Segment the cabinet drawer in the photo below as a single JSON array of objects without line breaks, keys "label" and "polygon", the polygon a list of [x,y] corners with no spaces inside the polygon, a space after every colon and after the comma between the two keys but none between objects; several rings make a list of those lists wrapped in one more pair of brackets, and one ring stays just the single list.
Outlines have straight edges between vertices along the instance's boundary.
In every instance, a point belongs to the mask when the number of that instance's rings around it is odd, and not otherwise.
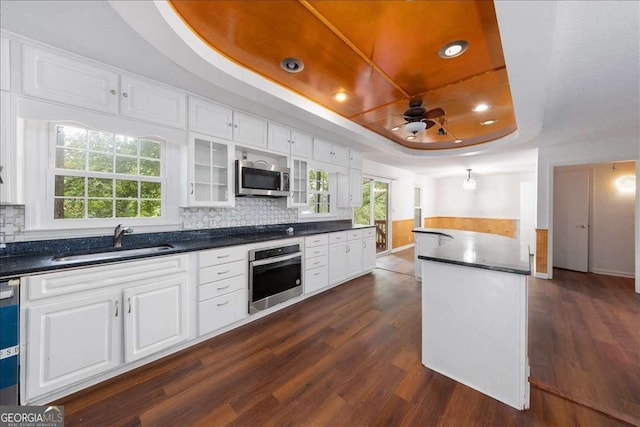
[{"label": "cabinet drawer", "polygon": [[334,243],[345,242],[347,239],[347,234],[346,230],[341,232],[329,233],[329,243]]},{"label": "cabinet drawer", "polygon": [[319,234],[317,235],[305,237],[305,248],[309,248],[318,246],[325,245],[328,243],[328,234]]},{"label": "cabinet drawer", "polygon": [[313,247],[305,249],[305,259],[308,259],[320,256],[326,256],[328,253],[328,247],[326,244],[322,246]]},{"label": "cabinet drawer", "polygon": [[95,290],[103,287],[136,282],[157,277],[164,277],[170,274],[187,271],[187,255],[171,256],[156,257],[145,260],[119,263],[85,268],[69,271],[50,273],[28,277],[28,300],[35,300],[89,290]]},{"label": "cabinet drawer", "polygon": [[221,280],[230,278],[235,276],[244,275],[247,268],[245,261],[243,260],[209,267],[200,268],[198,284],[200,285]]},{"label": "cabinet drawer", "polygon": [[363,237],[366,238],[375,237],[376,233],[374,226],[363,230]]},{"label": "cabinet drawer", "polygon": [[199,254],[199,266],[204,267],[216,265],[245,259],[247,252],[246,248],[243,246],[235,246],[219,249],[201,251]]},{"label": "cabinet drawer", "polygon": [[246,288],[246,275],[240,275],[231,278],[205,284],[198,287],[198,301],[200,302]]},{"label": "cabinet drawer", "polygon": [[314,258],[308,259],[305,262],[305,270],[308,270],[327,265],[327,261],[328,257],[326,255],[324,256],[319,256]]},{"label": "cabinet drawer", "polygon": [[221,328],[248,316],[248,309],[247,290],[243,289],[228,294],[198,303],[198,331],[200,336]]},{"label": "cabinet drawer", "polygon": [[304,284],[306,294],[311,293],[328,286],[328,266],[324,266],[309,270],[305,272],[305,286]]},{"label": "cabinet drawer", "polygon": [[348,234],[348,240],[357,240],[362,238],[362,231],[364,230],[359,229],[357,230],[351,230],[347,232]]}]

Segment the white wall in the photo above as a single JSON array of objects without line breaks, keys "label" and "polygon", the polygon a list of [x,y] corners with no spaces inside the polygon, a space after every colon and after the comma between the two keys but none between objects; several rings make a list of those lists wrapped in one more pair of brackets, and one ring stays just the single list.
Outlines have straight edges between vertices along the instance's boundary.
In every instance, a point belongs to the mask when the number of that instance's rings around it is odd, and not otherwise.
[{"label": "white wall", "polygon": [[635,270],[635,239],[633,234],[635,219],[635,193],[622,193],[615,187],[615,180],[623,175],[635,175],[635,162],[616,163],[616,171],[612,171],[612,163],[596,165],[592,167],[592,197],[590,247],[590,271],[598,273],[620,275],[634,278]]},{"label": "white wall", "polygon": [[[552,199],[553,177],[553,170],[555,166],[568,165],[591,164],[618,161],[633,160],[640,161],[640,144],[637,134],[606,139],[593,136],[585,136],[579,141],[540,147],[538,153],[538,199],[537,228],[549,229],[549,242],[553,242],[553,203]],[[636,292],[640,293],[640,233],[640,208],[636,208],[635,232],[636,240],[635,249],[636,271]],[[548,249],[548,269],[547,278],[552,278],[553,268],[553,249],[551,244]],[[636,172],[636,182],[640,184],[640,174]],[[638,207],[640,202],[635,202]],[[640,170],[637,164],[636,170]]]},{"label": "white wall", "polygon": [[477,186],[475,191],[464,190],[462,186],[465,176],[453,178],[441,178],[436,181],[435,216],[507,218],[520,219],[520,200],[521,182],[535,182],[535,173],[487,175],[481,176],[474,175],[472,170],[472,177],[476,180]]}]

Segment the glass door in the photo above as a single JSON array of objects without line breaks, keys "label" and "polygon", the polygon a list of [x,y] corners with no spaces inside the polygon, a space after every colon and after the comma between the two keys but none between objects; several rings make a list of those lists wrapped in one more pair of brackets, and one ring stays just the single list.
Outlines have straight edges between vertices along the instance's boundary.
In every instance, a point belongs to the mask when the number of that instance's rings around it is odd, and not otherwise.
[{"label": "glass door", "polygon": [[354,223],[361,225],[375,225],[376,229],[376,252],[379,253],[390,251],[389,214],[389,193],[390,183],[389,181],[372,178],[363,178],[362,183],[362,207],[354,209]]}]

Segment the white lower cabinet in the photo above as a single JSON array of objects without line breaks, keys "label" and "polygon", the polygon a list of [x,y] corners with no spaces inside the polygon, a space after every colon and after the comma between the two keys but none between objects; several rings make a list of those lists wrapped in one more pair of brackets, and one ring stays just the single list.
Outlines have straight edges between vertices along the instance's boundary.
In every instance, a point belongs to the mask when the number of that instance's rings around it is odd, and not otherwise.
[{"label": "white lower cabinet", "polygon": [[335,284],[344,281],[348,276],[346,251],[347,241],[347,233],[345,232],[329,233],[329,284]]},{"label": "white lower cabinet", "polygon": [[363,241],[362,264],[362,268],[363,272],[368,272],[376,268],[376,229],[372,227],[363,230]]},{"label": "white lower cabinet", "polygon": [[198,304],[198,324],[199,336],[221,328],[242,319],[248,315],[248,298],[246,289],[242,289],[236,291],[203,301]]},{"label": "white lower cabinet", "polygon": [[122,342],[122,316],[121,291],[115,291],[96,296],[69,299],[61,302],[41,305],[27,309],[27,336],[26,397],[27,401],[42,394],[48,393],[117,367],[121,364]]},{"label": "white lower cabinet", "polygon": [[185,307],[187,284],[187,278],[181,274],[149,285],[131,288],[124,291],[124,301],[126,310],[124,326],[125,334],[125,363],[129,363],[181,342],[187,339],[187,314]]},{"label": "white lower cabinet", "polygon": [[321,235],[309,236],[305,238],[305,263],[304,286],[305,294],[312,293],[329,286],[328,271],[328,237],[326,233]]},{"label": "white lower cabinet", "polygon": [[363,270],[363,251],[362,228],[348,231],[348,237],[346,250],[347,264],[347,276],[350,277],[361,274]]},{"label": "white lower cabinet", "polygon": [[25,299],[23,307],[25,311],[25,365],[22,370],[21,379],[26,385],[21,404],[28,404],[41,396],[56,392],[62,393],[66,387],[73,386],[137,360],[169,348],[188,339],[187,324],[187,289],[189,284],[186,255],[179,255],[50,273],[26,278]]}]

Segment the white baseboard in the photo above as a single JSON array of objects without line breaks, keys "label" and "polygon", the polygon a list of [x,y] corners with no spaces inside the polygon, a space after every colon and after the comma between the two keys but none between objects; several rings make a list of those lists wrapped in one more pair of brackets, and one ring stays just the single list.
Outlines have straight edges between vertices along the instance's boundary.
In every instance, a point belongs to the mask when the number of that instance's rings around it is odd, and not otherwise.
[{"label": "white baseboard", "polygon": [[594,273],[599,274],[614,276],[629,278],[635,278],[635,274],[630,272],[625,272],[612,270],[596,268],[592,268],[590,272]]},{"label": "white baseboard", "polygon": [[536,273],[535,272],[534,277],[542,279],[549,279],[548,274],[546,273]]},{"label": "white baseboard", "polygon": [[394,253],[407,249],[414,247],[415,245],[416,244],[413,243],[400,247],[392,249],[392,251],[390,252]]}]

